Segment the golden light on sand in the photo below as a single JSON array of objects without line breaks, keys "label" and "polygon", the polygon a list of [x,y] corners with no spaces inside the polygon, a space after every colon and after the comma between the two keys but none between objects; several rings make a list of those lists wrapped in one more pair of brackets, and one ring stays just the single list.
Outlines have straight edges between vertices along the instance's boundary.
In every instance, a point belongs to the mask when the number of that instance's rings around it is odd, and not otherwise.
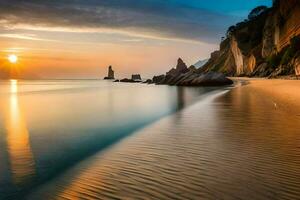
[{"label": "golden light on sand", "polygon": [[8,56],[8,60],[9,62],[15,64],[13,63],[17,63],[18,59],[19,58],[15,55],[13,54]]}]

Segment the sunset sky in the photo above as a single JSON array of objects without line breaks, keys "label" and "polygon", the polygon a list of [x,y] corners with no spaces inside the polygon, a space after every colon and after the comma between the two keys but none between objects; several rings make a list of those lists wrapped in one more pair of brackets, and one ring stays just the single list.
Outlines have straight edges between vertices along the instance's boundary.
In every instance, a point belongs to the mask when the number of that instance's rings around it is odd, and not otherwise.
[{"label": "sunset sky", "polygon": [[[179,56],[189,65],[193,64],[199,60],[207,58],[213,50],[218,49],[218,45],[228,26],[232,25],[245,18],[251,9],[259,5],[271,6],[271,0],[208,0],[90,0],[0,0],[0,78],[5,78],[9,71],[14,71],[22,78],[100,78],[105,77],[108,65],[112,65],[118,78],[129,76],[133,73],[141,73],[143,77],[151,77],[155,74],[163,73],[175,65]],[[12,54],[18,56],[18,63],[8,63],[8,56]]]}]

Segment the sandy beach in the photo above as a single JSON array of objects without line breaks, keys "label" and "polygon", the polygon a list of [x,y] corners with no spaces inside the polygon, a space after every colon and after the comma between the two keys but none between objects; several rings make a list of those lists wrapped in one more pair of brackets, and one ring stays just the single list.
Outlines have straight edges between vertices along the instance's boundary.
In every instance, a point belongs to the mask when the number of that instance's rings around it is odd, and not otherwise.
[{"label": "sandy beach", "polygon": [[266,100],[272,105],[273,103],[274,109],[279,109],[294,115],[300,116],[300,81],[298,80],[271,79],[257,78],[231,78],[232,80],[237,81],[243,81],[247,84],[243,86],[243,90],[246,92],[252,93],[260,96]]},{"label": "sandy beach", "polygon": [[77,199],[85,196],[102,199],[132,199],[138,198],[163,199],[282,199],[297,199],[300,194],[299,186],[300,182],[300,162],[299,139],[300,118],[296,116],[299,110],[298,104],[299,96],[299,82],[295,81],[279,80],[244,79],[248,84],[231,89],[215,92],[182,110],[164,118],[140,130],[104,151],[97,154],[79,163],[59,177],[54,179],[36,190],[31,194],[29,199],[52,198]]}]

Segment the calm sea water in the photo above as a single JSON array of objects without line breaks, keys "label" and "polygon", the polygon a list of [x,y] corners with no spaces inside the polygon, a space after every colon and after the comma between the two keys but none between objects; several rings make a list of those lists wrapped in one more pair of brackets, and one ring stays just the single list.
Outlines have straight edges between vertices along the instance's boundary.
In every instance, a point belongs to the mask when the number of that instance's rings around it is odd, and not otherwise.
[{"label": "calm sea water", "polygon": [[[81,162],[89,159],[94,155],[102,154],[108,146],[113,149],[112,145],[125,138],[137,130],[161,118],[177,111],[202,99],[217,88],[190,88],[133,84],[113,83],[106,81],[22,81],[0,81],[0,199],[18,199],[26,197],[30,193],[35,192],[37,187],[65,174],[71,168]],[[137,151],[129,153],[127,156],[140,154],[141,158],[140,162],[148,156],[142,152]],[[125,158],[117,165],[127,167],[125,166],[133,160]],[[45,199],[42,194],[34,198]],[[82,172],[74,172],[76,176]],[[102,183],[99,178],[97,185]],[[112,170],[116,166],[111,166]]]}]

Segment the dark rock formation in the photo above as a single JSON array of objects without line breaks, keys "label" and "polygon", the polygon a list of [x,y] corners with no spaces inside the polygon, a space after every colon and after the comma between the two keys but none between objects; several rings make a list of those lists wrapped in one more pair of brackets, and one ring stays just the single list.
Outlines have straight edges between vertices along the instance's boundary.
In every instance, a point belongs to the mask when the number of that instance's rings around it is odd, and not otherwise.
[{"label": "dark rock formation", "polygon": [[300,76],[300,55],[299,55],[295,57],[293,61],[293,63],[295,67],[295,72],[296,76]]},{"label": "dark rock formation", "polygon": [[229,28],[227,32],[227,37],[220,43],[220,50],[211,54],[211,57],[207,63],[197,71],[203,73],[211,71],[221,72],[227,75],[234,76],[248,76],[271,77],[286,75],[295,75],[299,66],[297,60],[299,60],[300,50],[296,47],[300,45],[300,0],[276,0],[273,7],[269,9],[265,9],[256,16]]},{"label": "dark rock formation", "polygon": [[222,73],[213,72],[203,73],[198,73],[196,67],[192,66],[188,68],[187,67],[182,60],[183,59],[178,59],[178,62],[176,68],[172,68],[169,72],[166,73],[166,75],[154,76],[152,80],[153,83],[158,84],[176,85],[181,86],[214,86],[229,85],[233,83],[230,79],[226,78]]},{"label": "dark rock formation", "polygon": [[123,79],[121,79],[120,82],[134,83],[138,83],[143,82],[141,80],[137,80],[125,78]]},{"label": "dark rock formation", "polygon": [[133,80],[140,81],[142,80],[140,74],[133,74],[131,79]]},{"label": "dark rock formation", "polygon": [[165,79],[165,75],[160,75],[158,76],[154,76],[152,80],[153,83],[158,84],[163,84],[163,83]]},{"label": "dark rock formation", "polygon": [[168,75],[172,76],[176,76],[180,74],[184,73],[188,71],[188,67],[187,66],[180,57],[177,62],[176,68],[172,68],[169,72],[166,73],[167,77]]},{"label": "dark rock formation", "polygon": [[195,66],[196,68],[200,68],[207,63],[209,59],[204,59],[206,60],[200,60],[196,63],[192,66]]},{"label": "dark rock formation", "polygon": [[224,74],[216,72],[209,72],[207,73],[198,75],[192,75],[187,78],[182,79],[181,81],[177,83],[177,85],[184,86],[218,86],[229,85],[233,84],[233,81],[227,78]]},{"label": "dark rock formation", "polygon": [[187,69],[190,71],[196,72],[197,70],[197,68],[193,65],[192,65]]},{"label": "dark rock formation", "polygon": [[182,73],[184,73],[188,71],[188,67],[187,66],[180,57],[177,62],[177,64],[176,68],[177,72]]},{"label": "dark rock formation", "polygon": [[120,82],[135,83],[141,83],[142,81],[140,74],[133,74],[131,78],[132,79],[127,78],[121,79]]},{"label": "dark rock formation", "polygon": [[121,80],[117,79],[112,82],[121,82],[119,81]]},{"label": "dark rock formation", "polygon": [[112,66],[109,66],[108,71],[108,76],[103,79],[107,80],[114,79],[114,71],[112,70]]},{"label": "dark rock formation", "polygon": [[123,79],[121,79],[120,82],[135,82],[131,79],[125,78]]},{"label": "dark rock formation", "polygon": [[147,79],[147,80],[142,83],[151,84],[153,83],[151,79]]}]

